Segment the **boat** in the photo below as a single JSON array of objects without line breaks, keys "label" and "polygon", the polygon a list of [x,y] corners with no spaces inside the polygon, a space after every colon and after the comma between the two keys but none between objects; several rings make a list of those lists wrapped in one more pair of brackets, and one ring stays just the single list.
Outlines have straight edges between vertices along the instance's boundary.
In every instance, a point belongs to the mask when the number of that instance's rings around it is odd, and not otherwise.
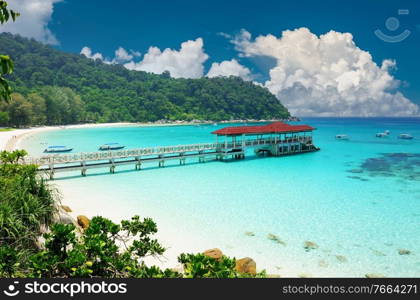
[{"label": "boat", "polygon": [[347,135],[343,134],[339,134],[334,137],[338,140],[348,140],[349,138]]},{"label": "boat", "polygon": [[402,134],[401,134],[397,137],[400,139],[404,139],[409,140],[414,139],[412,138],[414,137],[409,134],[404,133]]},{"label": "boat", "polygon": [[123,145],[118,144],[120,143],[108,143],[101,145],[99,148],[99,150],[103,151],[108,150],[119,150],[125,148],[125,146]]},{"label": "boat", "polygon": [[385,132],[380,133],[376,133],[376,137],[382,138],[383,137],[388,137],[390,133],[390,131],[388,130],[383,131]]},{"label": "boat", "polygon": [[74,149],[66,146],[48,146],[44,151],[44,153],[56,153],[69,152],[73,150]]}]

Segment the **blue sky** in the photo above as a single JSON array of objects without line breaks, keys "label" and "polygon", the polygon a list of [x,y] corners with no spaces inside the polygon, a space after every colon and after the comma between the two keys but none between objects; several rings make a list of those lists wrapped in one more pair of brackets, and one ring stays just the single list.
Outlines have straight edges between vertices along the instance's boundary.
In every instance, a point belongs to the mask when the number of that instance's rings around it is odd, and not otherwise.
[{"label": "blue sky", "polygon": [[[11,0],[24,10],[26,4],[27,14],[22,13],[22,18],[28,17],[32,22],[41,22],[41,30],[32,32],[23,25],[8,25],[9,30],[55,44],[56,48],[70,52],[79,53],[83,47],[89,47],[92,54],[100,53],[103,59],[115,63],[115,50],[122,46],[132,57],[132,68],[160,73],[152,63],[140,65],[134,64],[142,61],[150,46],[158,47],[161,52],[168,48],[178,52],[183,42],[202,39],[202,49],[197,59],[203,67],[189,65],[189,61],[179,60],[191,69],[195,68],[195,73],[180,71],[178,77],[197,77],[208,73],[213,64],[236,59],[235,66],[229,65],[216,66],[212,73],[222,75],[233,68],[245,78],[264,84],[281,99],[296,98],[302,82],[307,90],[302,98],[315,97],[308,107],[321,100],[311,94],[310,76],[324,76],[303,68],[305,72],[294,87],[286,87],[285,83],[268,72],[279,65],[280,72],[288,72],[301,58],[297,57],[280,67],[285,57],[273,55],[266,47],[271,47],[268,40],[260,43],[255,42],[256,37],[271,34],[281,41],[283,31],[305,28],[316,38],[332,30],[339,33],[351,33],[356,48],[368,52],[379,69],[386,58],[395,61],[395,66],[390,67],[386,72],[394,77],[382,91],[394,95],[400,92],[404,97],[389,98],[385,104],[392,107],[388,110],[413,112],[415,108],[404,105],[406,99],[413,103],[420,104],[420,56],[420,1],[393,1],[375,0],[353,1],[220,1],[196,1],[186,0],[180,1],[88,0],[31,0],[49,2],[51,7],[44,7],[44,12],[34,13],[28,7],[28,0]],[[384,42],[374,34],[376,28],[390,36],[395,36],[409,29],[410,34],[405,40],[395,43]],[[341,109],[348,109],[353,114],[368,114],[374,109],[367,106],[375,103],[366,99],[365,108],[361,108],[353,102],[348,105],[343,99]],[[327,103],[317,111],[309,109],[299,109],[299,105],[305,105],[304,99],[291,105],[303,114],[322,114],[322,110],[329,110],[332,102]],[[280,43],[273,42],[273,47],[288,47],[285,40]],[[289,81],[296,77],[297,66],[293,74],[285,74]],[[389,31],[391,22],[396,28],[395,19],[400,22],[398,28]],[[337,97],[349,98],[348,94],[340,92]],[[322,98],[330,96],[324,89],[321,93]],[[242,29],[253,36],[247,40]],[[311,40],[310,36],[301,32],[303,39]],[[370,91],[358,96],[370,98]],[[398,9],[408,9],[404,14],[399,14]],[[381,70],[371,71],[380,77]],[[351,78],[356,86],[359,79]],[[394,107],[395,101],[404,103]],[[338,89],[346,88],[348,81]],[[329,67],[334,62],[326,62]],[[366,83],[370,87],[376,83]],[[131,55],[138,52],[142,55]],[[388,29],[385,23],[388,19]]]}]

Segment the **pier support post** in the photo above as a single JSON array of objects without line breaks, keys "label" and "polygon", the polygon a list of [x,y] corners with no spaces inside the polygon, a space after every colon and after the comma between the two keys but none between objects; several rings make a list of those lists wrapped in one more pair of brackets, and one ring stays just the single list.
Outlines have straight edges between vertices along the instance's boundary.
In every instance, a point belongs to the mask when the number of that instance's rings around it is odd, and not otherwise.
[{"label": "pier support post", "polygon": [[136,157],[135,171],[136,170],[141,170],[141,161],[139,157]]},{"label": "pier support post", "polygon": [[50,180],[53,180],[54,178],[54,173],[55,172],[51,171],[50,170],[49,175]]},{"label": "pier support post", "polygon": [[160,160],[162,161],[159,161],[159,167],[164,167],[164,160]]},{"label": "pier support post", "polygon": [[81,171],[81,175],[84,176],[86,176],[86,173],[87,169],[82,169]]},{"label": "pier support post", "polygon": [[114,174],[115,172],[115,166],[114,165],[110,167],[110,173]]}]

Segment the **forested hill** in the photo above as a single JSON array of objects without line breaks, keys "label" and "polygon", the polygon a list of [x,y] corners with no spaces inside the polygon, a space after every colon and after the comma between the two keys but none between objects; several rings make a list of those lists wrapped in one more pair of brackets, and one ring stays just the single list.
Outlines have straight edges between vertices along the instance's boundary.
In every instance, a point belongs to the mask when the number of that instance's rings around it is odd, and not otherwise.
[{"label": "forested hill", "polygon": [[[0,36],[0,53],[10,55],[15,64],[15,71],[9,78],[16,94],[15,99],[7,106],[3,104],[0,108],[4,113],[8,112],[11,125],[44,124],[61,124],[83,122],[154,121],[163,119],[172,120],[192,120],[267,119],[288,117],[289,113],[270,92],[263,88],[235,77],[223,78],[173,79],[167,74],[158,75],[140,71],[130,71],[119,65],[110,65],[87,58],[81,55],[65,53],[38,42],[3,32]],[[30,116],[21,113],[31,110]]]}]

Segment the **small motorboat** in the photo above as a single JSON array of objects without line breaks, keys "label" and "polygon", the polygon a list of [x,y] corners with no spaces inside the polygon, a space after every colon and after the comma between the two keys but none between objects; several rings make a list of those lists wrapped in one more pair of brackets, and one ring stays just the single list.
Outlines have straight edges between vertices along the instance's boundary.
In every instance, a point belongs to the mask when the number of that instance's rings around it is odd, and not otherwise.
[{"label": "small motorboat", "polygon": [[48,146],[44,151],[44,153],[56,153],[69,152],[73,150],[74,149],[66,146]]},{"label": "small motorboat", "polygon": [[401,134],[397,137],[400,139],[404,139],[409,140],[414,139],[412,138],[414,137],[409,134],[403,133],[405,134]]},{"label": "small motorboat", "polygon": [[385,130],[385,131],[380,133],[376,133],[376,137],[382,138],[384,137],[388,137],[390,133],[390,132],[389,130]]},{"label": "small motorboat", "polygon": [[120,143],[108,143],[101,145],[99,148],[100,151],[113,150],[119,150],[125,148],[125,146],[123,145],[118,144]]},{"label": "small motorboat", "polygon": [[339,134],[335,136],[335,139],[340,140],[349,140],[349,137],[347,135],[343,134]]}]

